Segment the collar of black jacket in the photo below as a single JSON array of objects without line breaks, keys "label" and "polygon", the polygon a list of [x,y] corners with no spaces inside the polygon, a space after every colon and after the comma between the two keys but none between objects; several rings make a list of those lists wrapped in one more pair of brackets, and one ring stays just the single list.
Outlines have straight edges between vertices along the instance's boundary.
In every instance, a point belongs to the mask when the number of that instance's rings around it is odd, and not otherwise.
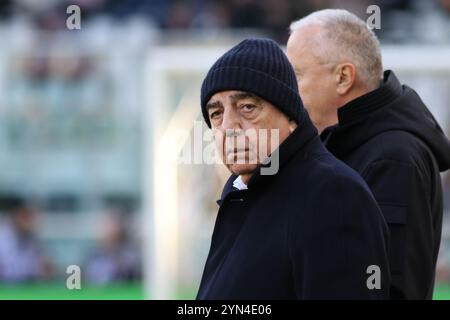
[{"label": "collar of black jacket", "polygon": [[[271,181],[283,168],[293,156],[305,148],[314,138],[319,139],[317,131],[305,110],[304,109],[302,119],[297,128],[282,142],[277,150],[279,158],[278,159],[278,172],[272,175],[262,174],[262,168],[268,168],[273,164],[269,160],[268,162],[259,166],[252,175],[247,185],[249,189],[245,190],[239,190],[233,186],[233,182],[237,177],[237,175],[231,175],[223,189],[221,197],[216,203],[220,206],[227,196],[231,194],[245,193],[249,191],[254,191]],[[305,151],[303,156],[307,156]]]},{"label": "collar of black jacket", "polygon": [[[325,129],[321,134],[321,138],[328,150],[339,158],[343,157],[349,152],[374,135],[378,133],[380,124],[373,121],[374,117],[394,103],[403,93],[403,88],[399,81],[393,72],[389,70],[384,72],[384,78],[381,86],[377,89],[355,99],[338,109],[338,124]],[[356,126],[364,129],[355,130]]]},{"label": "collar of black jacket", "polygon": [[349,102],[345,105],[338,109],[338,116],[339,126],[343,126],[363,119],[369,116],[373,113],[394,101],[398,97],[402,94],[402,87],[399,81],[395,75],[391,70],[384,71],[384,80],[379,88],[357,98]]},{"label": "collar of black jacket", "polygon": [[415,136],[424,142],[436,159],[440,170],[444,171],[450,168],[450,141],[444,134],[439,124],[416,92],[406,85],[401,85],[394,73],[390,71],[385,71],[383,84],[377,89],[352,101],[338,110],[339,125],[328,128],[322,132],[321,137],[328,150],[338,158],[343,159],[367,141],[380,134],[389,131],[401,131]]}]

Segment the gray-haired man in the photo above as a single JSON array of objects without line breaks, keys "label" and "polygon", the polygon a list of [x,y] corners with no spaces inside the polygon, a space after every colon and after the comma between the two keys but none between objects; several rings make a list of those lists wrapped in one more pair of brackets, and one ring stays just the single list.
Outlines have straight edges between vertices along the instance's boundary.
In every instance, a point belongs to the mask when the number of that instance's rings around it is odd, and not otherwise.
[{"label": "gray-haired man", "polygon": [[327,9],[315,12],[291,25],[292,32],[287,45],[288,57],[295,70],[302,100],[329,151],[362,175],[374,194],[388,224],[391,236],[390,257],[391,283],[391,299],[431,299],[433,291],[436,261],[439,249],[443,211],[440,172],[450,168],[450,144],[436,121],[418,96],[411,88],[401,85],[392,71],[383,72],[379,43],[375,35],[362,20],[347,11]]}]

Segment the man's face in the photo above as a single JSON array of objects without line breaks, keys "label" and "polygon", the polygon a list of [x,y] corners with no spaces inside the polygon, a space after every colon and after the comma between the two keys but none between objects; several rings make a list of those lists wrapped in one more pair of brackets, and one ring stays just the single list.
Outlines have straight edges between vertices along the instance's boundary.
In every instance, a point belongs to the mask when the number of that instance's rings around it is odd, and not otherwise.
[{"label": "man's face", "polygon": [[330,113],[335,112],[339,104],[339,97],[336,91],[336,77],[334,71],[335,64],[328,61],[322,61],[313,54],[314,39],[320,30],[318,26],[305,26],[293,32],[290,37],[287,44],[287,56],[295,71],[299,88],[299,92],[304,105],[308,112],[313,123],[318,127],[329,120]]},{"label": "man's face", "polygon": [[238,91],[222,91],[213,95],[207,104],[208,115],[215,135],[215,139],[217,147],[220,152],[223,162],[232,173],[238,175],[248,175],[252,173],[264,159],[278,147],[280,143],[286,139],[296,126],[295,122],[289,120],[287,116],[270,103],[250,93]]}]

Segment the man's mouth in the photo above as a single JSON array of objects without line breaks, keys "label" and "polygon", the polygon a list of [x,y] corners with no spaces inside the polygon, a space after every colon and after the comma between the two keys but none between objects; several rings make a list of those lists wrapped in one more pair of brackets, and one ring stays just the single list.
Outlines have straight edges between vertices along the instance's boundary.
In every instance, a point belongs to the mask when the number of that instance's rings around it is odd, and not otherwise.
[{"label": "man's mouth", "polygon": [[250,155],[250,149],[248,148],[241,148],[243,149],[238,149],[230,150],[227,152],[226,157],[228,163],[234,163],[249,160],[247,159]]},{"label": "man's mouth", "polygon": [[226,154],[228,155],[226,156],[235,155],[236,155],[240,153],[244,153],[249,151],[249,148],[236,148],[232,150],[228,150]]}]

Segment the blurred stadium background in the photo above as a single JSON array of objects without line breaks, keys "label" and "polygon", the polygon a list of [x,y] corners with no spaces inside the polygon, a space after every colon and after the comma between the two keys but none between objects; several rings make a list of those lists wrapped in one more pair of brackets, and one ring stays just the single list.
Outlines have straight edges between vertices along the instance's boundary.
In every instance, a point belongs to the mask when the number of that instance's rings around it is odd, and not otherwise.
[{"label": "blurred stadium background", "polygon": [[[320,8],[345,8],[367,20],[367,6],[375,3],[381,7],[381,30],[376,30],[381,42],[385,67],[395,70],[402,81],[416,89],[446,131],[450,134],[450,0],[392,0],[381,1],[283,0],[195,0],[183,1],[161,0],[1,0],[0,5],[0,174],[0,299],[194,299],[210,241],[218,198],[227,173],[220,165],[184,164],[168,161],[166,154],[178,154],[192,148],[191,140],[185,136],[172,143],[167,140],[182,129],[192,133],[195,120],[201,120],[199,112],[199,93],[202,77],[218,56],[245,37],[266,36],[285,45],[290,22]],[[443,176],[446,211],[436,281],[435,299],[450,299],[450,174]],[[81,7],[81,30],[66,29],[66,7],[72,3]],[[81,266],[82,290],[66,289],[66,268],[70,265]]]}]

